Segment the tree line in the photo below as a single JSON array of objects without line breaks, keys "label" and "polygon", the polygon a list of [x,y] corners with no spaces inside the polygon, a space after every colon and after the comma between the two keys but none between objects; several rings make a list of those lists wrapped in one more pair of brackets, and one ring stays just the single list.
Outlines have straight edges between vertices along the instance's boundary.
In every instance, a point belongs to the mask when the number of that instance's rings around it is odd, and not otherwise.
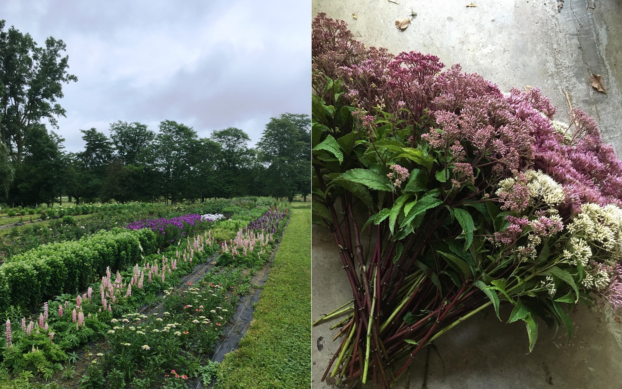
[{"label": "tree line", "polygon": [[310,192],[310,120],[308,115],[285,113],[270,120],[255,148],[249,146],[250,138],[243,130],[231,127],[213,132],[208,138],[200,138],[193,128],[171,120],[161,121],[157,132],[150,130],[145,124],[120,121],[110,124],[109,136],[93,128],[81,131],[86,148],[79,152],[65,152],[63,137],[46,128],[45,121],[57,129],[57,118],[66,114],[57,101],[63,97],[62,84],[78,81],[76,76],[68,74],[68,57],[61,54],[66,48],[63,42],[50,37],[40,48],[28,34],[24,34],[12,27],[4,31],[5,22],[0,20],[0,172],[0,195],[6,203],[23,206],[53,202],[56,197],[67,194],[78,202],[109,201],[162,201],[174,203],[182,201],[201,201],[207,197],[262,196],[286,197],[291,201],[295,195],[307,196]]}]

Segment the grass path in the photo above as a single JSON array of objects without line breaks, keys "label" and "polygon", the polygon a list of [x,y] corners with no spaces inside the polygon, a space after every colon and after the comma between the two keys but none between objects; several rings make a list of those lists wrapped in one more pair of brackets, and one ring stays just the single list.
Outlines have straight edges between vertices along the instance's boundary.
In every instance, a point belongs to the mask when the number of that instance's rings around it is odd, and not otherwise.
[{"label": "grass path", "polygon": [[253,320],[249,329],[242,340],[239,349],[227,355],[221,366],[217,388],[222,389],[245,388],[310,388],[311,346],[310,316],[311,312],[311,216],[310,207],[306,206],[294,208],[292,217],[286,230],[253,316]]}]

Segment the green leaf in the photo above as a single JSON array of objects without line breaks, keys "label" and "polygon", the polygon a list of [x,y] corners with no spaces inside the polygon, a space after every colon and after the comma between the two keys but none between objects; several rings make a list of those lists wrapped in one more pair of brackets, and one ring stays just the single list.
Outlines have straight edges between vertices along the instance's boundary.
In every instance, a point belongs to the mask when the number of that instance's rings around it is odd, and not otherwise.
[{"label": "green leaf", "polygon": [[406,158],[424,167],[429,170],[432,168],[433,163],[434,159],[431,157],[425,154],[422,150],[413,148],[405,147],[407,148],[402,148],[402,152],[396,157],[401,158]]},{"label": "green leaf", "polygon": [[544,263],[548,259],[550,252],[550,247],[549,242],[550,238],[545,239],[545,240],[540,253],[537,258],[537,262],[540,263]]},{"label": "green leaf", "polygon": [[442,170],[437,172],[435,176],[438,181],[442,183],[445,183],[449,178],[449,173],[448,169],[444,169]]},{"label": "green leaf", "polygon": [[330,128],[322,124],[318,123],[313,123],[312,128],[312,146],[315,147],[320,141],[321,135],[326,132],[330,132]]},{"label": "green leaf", "polygon": [[352,169],[347,171],[340,176],[337,180],[344,180],[349,181],[367,186],[368,188],[383,191],[391,192],[393,188],[389,180],[386,176],[367,169],[356,168],[358,169]]},{"label": "green leaf", "polygon": [[565,303],[570,303],[574,304],[576,301],[576,299],[573,293],[571,292],[569,292],[569,293],[555,300],[556,302]]},{"label": "green leaf", "polygon": [[312,214],[332,222],[332,215],[326,206],[318,201],[314,199],[312,199]]},{"label": "green leaf", "polygon": [[[355,137],[356,133],[352,132],[350,133],[345,135],[336,140],[337,141],[341,149],[346,155],[350,153],[352,150],[354,146],[355,142]],[[345,108],[347,107],[344,107],[341,109]]]},{"label": "green leaf", "polygon": [[462,273],[466,278],[472,274],[470,268],[466,262],[460,258],[452,254],[440,251],[436,251],[441,255],[446,258],[451,266]]},{"label": "green leaf", "polygon": [[333,181],[336,184],[342,187],[351,193],[365,203],[370,210],[374,210],[374,203],[373,199],[369,190],[362,185],[354,182],[338,179]]},{"label": "green leaf", "polygon": [[413,314],[411,312],[407,312],[403,319],[405,323],[409,324],[410,325],[414,324],[417,320],[417,317]]},{"label": "green leaf", "polygon": [[499,309],[500,301],[498,296],[496,292],[484,283],[481,281],[477,281],[473,284],[477,287],[482,290],[491,301],[495,310],[496,314],[500,321]]},{"label": "green leaf", "polygon": [[554,267],[543,274],[550,275],[556,277],[564,282],[570,286],[575,292],[576,296],[575,303],[579,300],[579,290],[573,279],[572,275],[566,271],[563,270],[558,267]]},{"label": "green leaf", "polygon": [[523,320],[526,324],[529,340],[529,352],[532,352],[538,337],[538,327],[537,323],[530,314],[525,318]]},{"label": "green leaf", "polygon": [[392,236],[394,233],[395,224],[400,213],[403,207],[405,202],[410,198],[411,194],[406,194],[401,196],[395,201],[394,205],[391,209],[389,220],[389,226]]},{"label": "green leaf", "polygon": [[492,201],[488,201],[484,203],[486,207],[490,218],[494,220],[498,215],[500,211],[500,210]]},{"label": "green leaf", "polygon": [[553,307],[557,315],[561,320],[565,327],[567,331],[567,335],[569,341],[572,336],[573,328],[573,324],[571,319],[570,318],[563,309],[558,303],[554,301],[553,303]]},{"label": "green leaf", "polygon": [[324,141],[319,144],[313,148],[313,151],[318,151],[323,150],[327,151],[331,153],[338,159],[340,164],[343,163],[343,153],[341,152],[339,144],[332,135],[329,134]]},{"label": "green leaf", "polygon": [[414,200],[408,203],[404,206],[404,214],[405,216],[408,215],[408,214],[412,208],[417,202],[417,200]]},{"label": "green leaf", "polygon": [[415,341],[411,339],[404,339],[404,342],[409,343],[407,344],[418,345],[418,342]]},{"label": "green leaf", "polygon": [[508,321],[508,323],[512,323],[525,318],[530,314],[528,308],[523,305],[520,299],[517,299],[517,301],[512,312]]},{"label": "green leaf", "polygon": [[413,169],[410,174],[410,177],[408,182],[404,189],[405,192],[418,192],[427,190],[428,179],[429,175],[425,172],[419,169]]},{"label": "green leaf", "polygon": [[472,218],[469,212],[463,209],[459,208],[455,208],[454,211],[455,216],[462,228],[465,234],[466,241],[464,251],[468,250],[473,240],[474,223]]},{"label": "green leaf", "polygon": [[396,246],[396,253],[394,257],[393,262],[396,263],[401,257],[403,253],[404,249],[403,244],[400,242],[398,242]]},{"label": "green leaf", "polygon": [[414,205],[410,210],[406,216],[405,220],[402,222],[402,226],[409,224],[416,216],[430,209],[434,208],[443,203],[443,201],[431,196],[425,196]]},{"label": "green leaf", "polygon": [[378,225],[390,215],[391,211],[391,209],[389,208],[384,208],[377,214],[375,220],[374,219],[374,224]]}]

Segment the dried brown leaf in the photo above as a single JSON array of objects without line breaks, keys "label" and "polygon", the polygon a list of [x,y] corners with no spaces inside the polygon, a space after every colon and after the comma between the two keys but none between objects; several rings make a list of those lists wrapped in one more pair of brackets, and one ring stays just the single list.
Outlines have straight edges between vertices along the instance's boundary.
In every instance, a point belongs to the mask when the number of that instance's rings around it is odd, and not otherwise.
[{"label": "dried brown leaf", "polygon": [[478,7],[473,3],[469,3],[471,4],[466,5],[466,7],[471,8]]},{"label": "dried brown leaf", "polygon": [[352,16],[354,20],[357,20],[358,18],[358,16],[354,13],[353,12]]},{"label": "dried brown leaf", "polygon": [[615,320],[617,323],[622,323],[622,319],[621,321],[620,317],[617,317],[616,315]]},{"label": "dried brown leaf", "polygon": [[396,27],[402,31],[403,31],[408,28],[411,22],[411,20],[410,18],[406,18],[404,19],[399,19],[395,21],[395,23]]},{"label": "dried brown leaf", "polygon": [[605,87],[604,86],[604,82],[602,76],[600,75],[591,74],[590,76],[590,80],[591,86],[597,90],[597,91],[602,93],[606,93]]}]

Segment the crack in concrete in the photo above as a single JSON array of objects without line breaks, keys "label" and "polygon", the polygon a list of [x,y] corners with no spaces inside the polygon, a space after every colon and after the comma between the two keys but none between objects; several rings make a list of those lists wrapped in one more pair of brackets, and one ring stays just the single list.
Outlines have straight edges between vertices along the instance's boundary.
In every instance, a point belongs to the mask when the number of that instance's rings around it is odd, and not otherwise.
[{"label": "crack in concrete", "polygon": [[579,49],[581,52],[581,58],[584,64],[587,68],[589,73],[591,74],[592,72],[590,67],[586,61],[585,59],[585,55],[583,47],[581,41],[580,37],[579,37],[582,25],[575,13],[572,3],[574,2],[570,1],[569,3],[572,14],[577,23],[577,31],[576,36],[579,47]]}]

